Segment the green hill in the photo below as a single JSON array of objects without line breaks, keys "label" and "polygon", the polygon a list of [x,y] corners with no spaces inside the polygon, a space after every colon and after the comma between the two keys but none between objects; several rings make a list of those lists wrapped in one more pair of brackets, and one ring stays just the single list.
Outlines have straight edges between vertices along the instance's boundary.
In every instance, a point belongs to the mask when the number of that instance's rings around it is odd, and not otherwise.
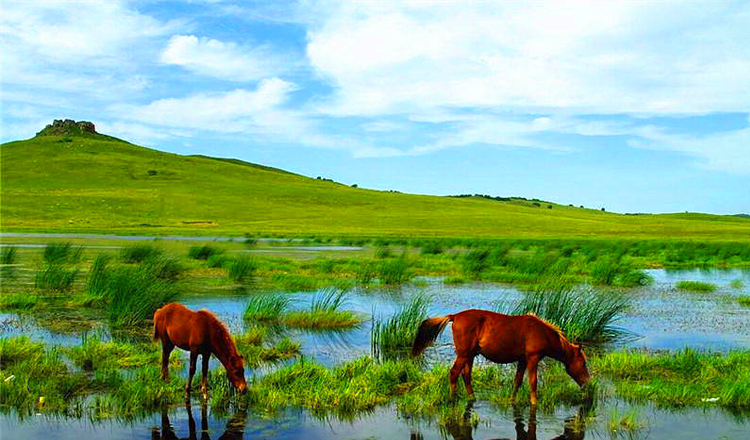
[{"label": "green hill", "polygon": [[515,199],[506,201],[477,197],[442,197],[369,190],[306,177],[281,170],[231,159],[178,155],[141,147],[96,132],[92,129],[65,131],[43,130],[35,138],[3,144],[0,148],[1,171],[0,218],[2,231],[97,232],[120,233],[216,235],[220,234],[285,235],[384,236],[508,237],[609,237],[747,240],[750,235],[750,220],[740,217],[699,214],[645,215],[623,215],[559,205]]}]

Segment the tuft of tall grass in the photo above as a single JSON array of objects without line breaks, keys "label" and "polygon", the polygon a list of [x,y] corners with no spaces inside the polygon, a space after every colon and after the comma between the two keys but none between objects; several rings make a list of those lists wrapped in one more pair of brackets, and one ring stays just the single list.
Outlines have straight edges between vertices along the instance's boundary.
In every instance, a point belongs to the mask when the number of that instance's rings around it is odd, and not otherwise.
[{"label": "tuft of tall grass", "polygon": [[236,282],[243,282],[253,275],[257,268],[257,263],[255,259],[246,255],[241,255],[230,261],[228,269],[228,274],[231,279]]},{"label": "tuft of tall grass", "polygon": [[110,324],[116,328],[135,326],[152,317],[154,312],[162,306],[176,299],[179,294],[178,286],[171,280],[160,278],[151,269],[140,267],[125,267],[111,272],[108,277],[105,296],[108,306],[107,314]]},{"label": "tuft of tall grass", "polygon": [[435,241],[428,241],[423,244],[420,251],[420,255],[437,255],[442,253],[443,249],[439,242]]},{"label": "tuft of tall grass", "polygon": [[501,312],[511,314],[522,314],[531,313],[559,327],[565,336],[572,342],[608,343],[633,337],[633,334],[613,324],[617,321],[631,305],[630,297],[620,292],[612,292],[600,293],[591,288],[573,287],[548,283],[530,292],[526,292],[521,300],[516,304],[503,304],[500,308]]},{"label": "tuft of tall grass", "polygon": [[391,257],[392,255],[391,249],[387,246],[378,246],[375,252],[375,254],[376,258],[383,259]]},{"label": "tuft of tall grass", "polygon": [[47,264],[44,268],[38,271],[35,278],[35,287],[39,289],[56,291],[61,292],[69,291],[73,284],[78,273],[78,269],[66,269],[60,265],[56,264]]},{"label": "tuft of tall grass", "polygon": [[111,259],[110,255],[104,254],[98,254],[91,267],[87,284],[87,292],[91,295],[99,295],[106,291],[109,280],[108,275],[108,265]]},{"label": "tuft of tall grass", "polygon": [[0,309],[5,310],[29,310],[34,308],[39,301],[39,297],[25,292],[13,292],[9,293],[3,293],[0,297]]},{"label": "tuft of tall grass", "polygon": [[479,276],[488,266],[488,262],[487,260],[490,254],[490,251],[486,249],[471,249],[464,257],[462,264],[463,273],[475,278]]},{"label": "tuft of tall grass", "polygon": [[299,274],[290,274],[280,273],[273,276],[271,281],[281,289],[289,291],[308,291],[315,290],[318,286],[318,281],[314,278]]},{"label": "tuft of tall grass", "polygon": [[225,251],[223,249],[208,245],[204,245],[200,246],[194,246],[190,247],[188,254],[190,258],[201,260],[208,260],[212,256],[221,254]]},{"label": "tuft of tall grass", "polygon": [[11,265],[15,263],[17,255],[17,250],[15,246],[9,246],[7,247],[3,247],[0,253],[0,264],[5,265]]},{"label": "tuft of tall grass", "polygon": [[277,293],[260,293],[251,297],[246,306],[243,316],[245,320],[264,322],[274,322],[278,321],[283,313],[285,313],[290,303],[289,297],[283,294]]},{"label": "tuft of tall grass", "polygon": [[161,279],[175,281],[180,278],[184,269],[178,258],[160,255],[156,255],[141,262],[140,266],[143,270],[148,272],[155,277]]},{"label": "tuft of tall grass", "polygon": [[410,351],[419,326],[423,320],[427,318],[427,309],[431,301],[428,296],[419,294],[413,297],[392,316],[386,319],[374,317],[371,332],[371,348],[374,358],[392,358],[407,357]]},{"label": "tuft of tall grass", "polygon": [[636,408],[621,414],[616,408],[611,411],[607,424],[608,430],[613,434],[618,434],[622,432],[630,434],[643,428],[643,424],[640,420],[640,415]]},{"label": "tuft of tall grass", "polygon": [[741,289],[745,286],[742,280],[740,279],[735,279],[730,282],[729,286],[734,289]]},{"label": "tuft of tall grass", "polygon": [[393,285],[408,282],[411,277],[409,270],[409,263],[404,253],[400,257],[382,262],[379,268],[379,279],[382,284]]},{"label": "tuft of tall grass", "polygon": [[340,309],[345,303],[346,290],[326,289],[317,293],[312,296],[311,305],[310,310],[288,312],[282,317],[282,321],[286,326],[318,329],[329,328],[340,328],[351,327],[359,325],[361,321],[360,317],[354,312]]},{"label": "tuft of tall grass", "polygon": [[716,290],[716,286],[710,283],[695,281],[681,281],[676,284],[676,288],[680,290],[690,291],[695,292],[712,292]]},{"label": "tuft of tall grass", "polygon": [[69,242],[63,243],[50,243],[46,245],[43,256],[45,261],[49,264],[73,263],[78,261],[82,253],[82,246],[73,246],[73,244]]},{"label": "tuft of tall grass", "polygon": [[138,244],[121,248],[120,259],[126,263],[139,263],[152,258],[160,256],[163,252],[161,249],[149,244]]},{"label": "tuft of tall grass", "polygon": [[750,307],[750,295],[742,295],[738,297],[738,303],[743,306],[748,307]]}]

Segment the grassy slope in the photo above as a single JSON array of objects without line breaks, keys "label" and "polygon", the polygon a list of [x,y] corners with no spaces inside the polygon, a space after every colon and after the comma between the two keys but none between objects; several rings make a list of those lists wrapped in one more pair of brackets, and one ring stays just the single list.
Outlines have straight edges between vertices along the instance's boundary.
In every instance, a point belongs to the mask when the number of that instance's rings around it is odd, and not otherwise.
[{"label": "grassy slope", "polygon": [[0,150],[2,166],[0,212],[3,231],[111,232],[155,234],[179,233],[204,235],[249,233],[256,235],[280,234],[291,235],[313,234],[373,236],[530,237],[611,237],[746,240],[750,237],[750,220],[738,217],[689,214],[628,216],[557,205],[552,210],[522,202],[500,202],[473,198],[463,199],[394,193],[355,188],[237,161],[166,153],[115,140],[80,137],[59,137],[49,136],[3,144]]}]

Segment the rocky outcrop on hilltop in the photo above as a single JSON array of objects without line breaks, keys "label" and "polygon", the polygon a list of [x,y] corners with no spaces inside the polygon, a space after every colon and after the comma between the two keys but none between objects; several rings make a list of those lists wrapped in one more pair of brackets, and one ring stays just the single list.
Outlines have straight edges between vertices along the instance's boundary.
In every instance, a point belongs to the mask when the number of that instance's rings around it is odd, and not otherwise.
[{"label": "rocky outcrop on hilltop", "polygon": [[52,124],[48,124],[45,128],[36,134],[36,136],[60,136],[90,134],[97,134],[94,123],[87,121],[76,121],[69,119],[62,120],[54,120]]}]

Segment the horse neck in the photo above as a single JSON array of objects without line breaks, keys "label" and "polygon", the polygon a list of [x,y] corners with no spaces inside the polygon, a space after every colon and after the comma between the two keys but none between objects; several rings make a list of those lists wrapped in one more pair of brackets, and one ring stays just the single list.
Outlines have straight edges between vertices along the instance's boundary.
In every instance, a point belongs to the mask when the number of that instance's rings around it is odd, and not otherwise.
[{"label": "horse neck", "polygon": [[555,354],[554,358],[567,365],[570,359],[573,352],[573,347],[571,343],[559,332],[559,341],[560,345],[559,352]]},{"label": "horse neck", "polygon": [[228,370],[233,367],[232,360],[239,356],[229,333],[222,325],[215,325],[212,330],[212,352],[224,366]]}]

